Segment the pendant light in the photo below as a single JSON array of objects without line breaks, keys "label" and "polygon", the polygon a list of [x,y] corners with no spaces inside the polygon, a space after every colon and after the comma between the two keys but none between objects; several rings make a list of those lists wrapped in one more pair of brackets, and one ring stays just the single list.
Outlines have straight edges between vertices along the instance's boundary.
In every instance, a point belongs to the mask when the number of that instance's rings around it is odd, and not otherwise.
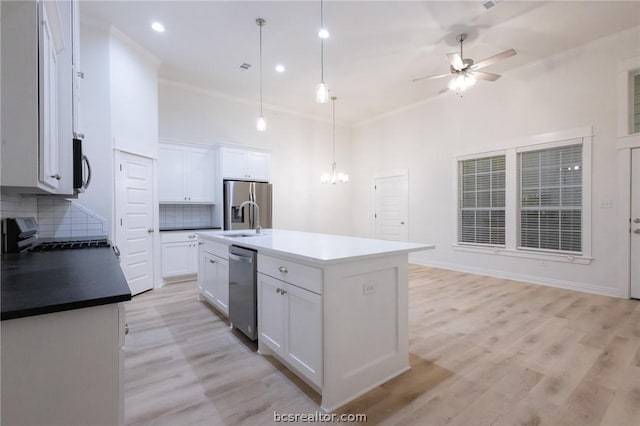
[{"label": "pendant light", "polygon": [[328,85],[324,81],[324,39],[328,37],[329,35],[328,31],[324,27],[323,0],[321,0],[321,20],[320,24],[321,28],[318,34],[320,38],[321,44],[321,81],[316,84],[316,103],[327,103],[329,99],[329,92]]},{"label": "pendant light", "polygon": [[324,184],[348,183],[349,179],[349,175],[341,172],[337,172],[336,168],[335,155],[335,100],[337,99],[334,95],[331,99],[333,103],[332,107],[333,109],[333,160],[331,166],[331,173],[326,173],[321,176],[321,182]]},{"label": "pendant light", "polygon": [[267,22],[262,18],[256,18],[256,24],[260,27],[259,48],[259,61],[260,83],[260,116],[258,117],[256,127],[258,131],[262,132],[266,130],[266,121],[263,115],[263,82],[262,59],[262,28]]}]

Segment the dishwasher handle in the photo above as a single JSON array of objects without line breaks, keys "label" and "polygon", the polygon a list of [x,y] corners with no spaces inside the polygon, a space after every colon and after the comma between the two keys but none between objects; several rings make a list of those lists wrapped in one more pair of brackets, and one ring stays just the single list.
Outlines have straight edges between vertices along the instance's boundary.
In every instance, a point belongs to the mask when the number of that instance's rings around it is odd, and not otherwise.
[{"label": "dishwasher handle", "polygon": [[231,260],[248,263],[253,263],[253,259],[249,257],[240,256],[233,254],[229,253],[229,259]]}]

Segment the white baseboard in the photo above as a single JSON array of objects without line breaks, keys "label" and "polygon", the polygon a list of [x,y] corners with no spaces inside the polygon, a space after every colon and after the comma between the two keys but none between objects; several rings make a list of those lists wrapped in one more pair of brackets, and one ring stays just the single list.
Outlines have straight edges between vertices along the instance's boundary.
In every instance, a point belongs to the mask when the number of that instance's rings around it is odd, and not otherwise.
[{"label": "white baseboard", "polygon": [[450,270],[487,276],[512,280],[558,288],[620,298],[626,298],[619,294],[619,289],[575,282],[542,277],[490,269],[474,267],[447,262],[431,261],[426,261],[413,258],[409,262],[423,266],[440,268]]}]

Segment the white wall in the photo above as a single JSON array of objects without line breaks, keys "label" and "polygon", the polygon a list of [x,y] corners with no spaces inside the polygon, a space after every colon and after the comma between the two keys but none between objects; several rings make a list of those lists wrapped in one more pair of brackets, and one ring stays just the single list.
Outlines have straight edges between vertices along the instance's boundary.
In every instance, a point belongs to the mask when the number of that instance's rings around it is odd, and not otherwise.
[{"label": "white wall", "polygon": [[[273,185],[273,228],[342,234],[350,234],[351,198],[351,185],[324,185],[320,183],[320,176],[330,169],[332,150],[331,123],[275,111],[265,108],[264,113],[267,123],[267,132],[261,133],[256,131],[255,124],[260,106],[223,98],[192,87],[171,82],[161,81],[159,87],[159,134],[163,138],[209,144],[224,142],[271,150],[271,181]],[[336,160],[340,169],[349,172],[350,154],[349,142],[351,135],[350,129],[336,126]]]},{"label": "white wall", "polygon": [[82,130],[85,136],[83,143],[83,152],[89,159],[92,169],[92,179],[89,187],[85,193],[79,194],[77,203],[95,213],[106,221],[104,226],[105,232],[110,234],[113,215],[112,196],[114,190],[111,130],[110,86],[109,65],[109,29],[107,25],[95,22],[82,16],[80,30],[80,65],[85,77],[81,82],[81,120]]},{"label": "white wall", "polygon": [[[636,28],[589,44],[535,64],[504,73],[502,78],[494,83],[480,82],[462,98],[449,93],[427,102],[362,123],[354,128],[352,157],[358,160],[351,163],[353,204],[365,207],[352,210],[352,233],[362,236],[374,236],[374,225],[371,213],[374,209],[373,176],[388,169],[409,168],[410,240],[437,244],[437,250],[418,254],[412,257],[415,262],[499,276],[503,276],[614,295],[621,294],[616,281],[618,247],[615,223],[618,205],[616,134],[617,66],[619,61],[636,55],[640,48],[640,29]],[[456,178],[454,163],[456,155],[530,136],[593,125],[592,222],[592,255],[594,259],[589,266],[455,251],[452,246],[457,215],[454,206],[453,182]],[[613,200],[613,208],[600,208],[600,202]]]},{"label": "white wall", "polygon": [[114,143],[114,148],[157,159],[158,123],[158,114],[157,73],[159,61],[117,29],[112,26],[111,30],[109,63],[111,108],[111,131]]}]

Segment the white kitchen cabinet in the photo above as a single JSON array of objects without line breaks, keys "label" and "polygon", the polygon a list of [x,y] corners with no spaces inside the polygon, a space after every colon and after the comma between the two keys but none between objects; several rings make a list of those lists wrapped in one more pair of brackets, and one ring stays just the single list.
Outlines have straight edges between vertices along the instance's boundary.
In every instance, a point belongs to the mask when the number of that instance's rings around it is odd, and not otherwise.
[{"label": "white kitchen cabinet", "polygon": [[287,282],[276,279],[262,273],[258,273],[258,322],[261,342],[314,384],[322,387],[322,362],[323,358],[322,345],[322,296]]},{"label": "white kitchen cabinet", "polygon": [[2,344],[1,351],[2,365],[1,424],[11,425],[124,425],[124,366],[125,310],[122,302],[1,321]]},{"label": "white kitchen cabinet", "polygon": [[269,182],[269,154],[263,152],[232,148],[223,147],[220,149],[221,155],[222,178],[227,179],[252,180]]},{"label": "white kitchen cabinet", "polygon": [[161,232],[161,269],[163,278],[168,278],[192,275],[197,274],[198,264],[198,245],[196,235],[192,232]]},{"label": "white kitchen cabinet", "polygon": [[73,10],[77,6],[75,2],[32,1],[2,2],[1,45],[3,58],[12,58],[2,62],[2,98],[1,117],[3,134],[1,178],[2,186],[9,190],[24,193],[47,193],[73,196],[73,68],[72,64]]},{"label": "white kitchen cabinet", "polygon": [[159,176],[159,203],[215,203],[215,185],[214,181],[215,153],[212,147],[196,147],[188,145],[160,143],[158,164]]},{"label": "white kitchen cabinet", "polygon": [[228,258],[220,256],[228,256],[226,246],[221,247],[215,247],[216,243],[207,243],[200,245],[200,270],[198,276],[198,284],[200,292],[206,300],[224,314],[228,316],[229,290],[229,269]]}]

